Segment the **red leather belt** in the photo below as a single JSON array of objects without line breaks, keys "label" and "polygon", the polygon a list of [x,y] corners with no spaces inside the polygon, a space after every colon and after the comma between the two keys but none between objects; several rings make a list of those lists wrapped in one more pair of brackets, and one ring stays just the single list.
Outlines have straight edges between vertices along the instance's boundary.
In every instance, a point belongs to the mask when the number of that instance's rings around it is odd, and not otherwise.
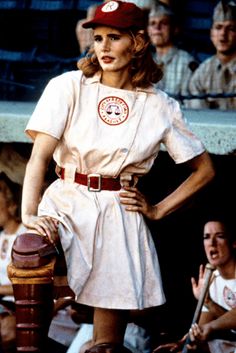
[{"label": "red leather belt", "polygon": [[[75,173],[75,175],[74,182],[87,186],[89,191],[92,191],[97,192],[102,190],[117,191],[121,189],[120,180],[119,178],[109,178],[103,177],[99,174],[93,173],[95,174],[87,174],[89,175],[79,173]],[[60,174],[61,179],[65,179],[65,169],[61,167]]]}]

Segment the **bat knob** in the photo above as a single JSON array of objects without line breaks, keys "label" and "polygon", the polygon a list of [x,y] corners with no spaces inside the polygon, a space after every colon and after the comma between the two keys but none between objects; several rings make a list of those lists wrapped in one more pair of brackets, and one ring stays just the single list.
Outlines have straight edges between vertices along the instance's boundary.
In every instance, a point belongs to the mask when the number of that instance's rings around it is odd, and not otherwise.
[{"label": "bat knob", "polygon": [[213,271],[215,270],[215,267],[209,263],[207,263],[205,267],[207,269]]}]

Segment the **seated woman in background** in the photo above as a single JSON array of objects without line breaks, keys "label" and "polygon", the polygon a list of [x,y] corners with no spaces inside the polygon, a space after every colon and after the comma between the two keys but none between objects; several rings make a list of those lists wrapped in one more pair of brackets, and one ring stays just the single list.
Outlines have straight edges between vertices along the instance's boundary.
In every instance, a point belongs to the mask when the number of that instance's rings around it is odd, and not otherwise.
[{"label": "seated woman in background", "polygon": [[7,177],[5,173],[0,173],[0,294],[1,298],[0,303],[0,309],[1,345],[0,350],[6,352],[14,346],[15,332],[14,300],[12,286],[7,274],[7,267],[11,259],[11,251],[13,243],[17,236],[25,231],[26,229],[21,222],[19,214],[20,214],[19,210],[21,191],[21,185],[14,183]]}]

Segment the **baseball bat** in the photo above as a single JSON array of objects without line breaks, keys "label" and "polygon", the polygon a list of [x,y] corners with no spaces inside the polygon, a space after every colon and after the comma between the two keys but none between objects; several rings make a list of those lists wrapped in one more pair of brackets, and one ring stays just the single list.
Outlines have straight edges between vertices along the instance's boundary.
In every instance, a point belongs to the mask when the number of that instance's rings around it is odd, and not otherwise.
[{"label": "baseball bat", "polygon": [[[191,326],[196,323],[198,323],[198,322],[201,312],[204,302],[205,298],[209,288],[210,282],[212,275],[212,273],[215,269],[211,264],[207,263],[205,267],[205,278],[203,287],[200,294],[194,314],[192,321]],[[188,335],[186,339],[186,341],[183,348],[182,353],[188,353],[188,350],[187,345],[191,343],[191,341],[189,335]]]}]

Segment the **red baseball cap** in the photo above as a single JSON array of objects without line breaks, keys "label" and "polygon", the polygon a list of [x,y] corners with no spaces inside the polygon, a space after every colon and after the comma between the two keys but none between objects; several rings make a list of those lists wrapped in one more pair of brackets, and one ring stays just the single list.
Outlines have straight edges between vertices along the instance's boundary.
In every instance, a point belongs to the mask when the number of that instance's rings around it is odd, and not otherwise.
[{"label": "red baseball cap", "polygon": [[121,29],[125,29],[132,28],[141,29],[145,28],[145,23],[143,10],[137,6],[133,3],[129,2],[117,1],[110,1],[98,6],[96,10],[94,18],[90,21],[83,23],[81,27],[88,28],[93,28],[98,25],[102,25],[116,28]]}]

